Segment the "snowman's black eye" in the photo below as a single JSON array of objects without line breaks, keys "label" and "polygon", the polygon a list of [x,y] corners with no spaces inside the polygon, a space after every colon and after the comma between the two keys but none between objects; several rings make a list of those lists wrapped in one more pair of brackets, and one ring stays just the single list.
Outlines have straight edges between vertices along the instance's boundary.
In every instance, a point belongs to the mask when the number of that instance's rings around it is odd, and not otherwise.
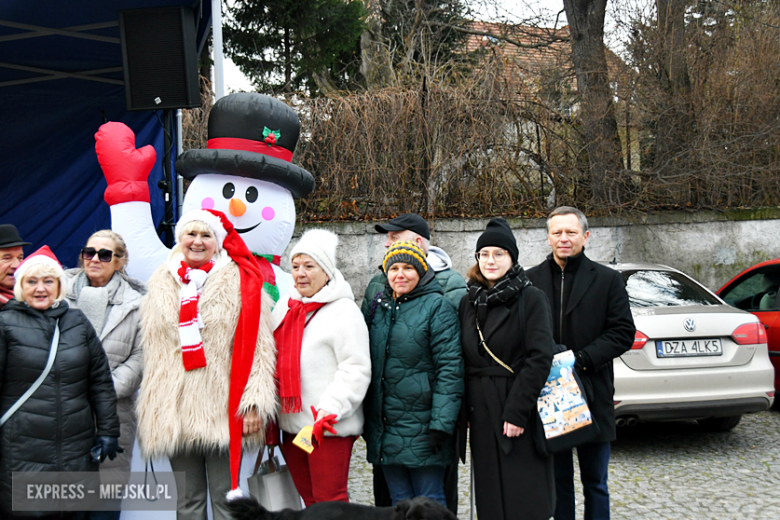
[{"label": "snowman's black eye", "polygon": [[257,188],[253,187],[249,187],[246,191],[246,201],[252,203],[256,201],[258,197],[258,192]]},{"label": "snowman's black eye", "polygon": [[235,193],[235,187],[233,183],[226,183],[223,188],[222,193],[224,198],[229,199],[231,199]]}]

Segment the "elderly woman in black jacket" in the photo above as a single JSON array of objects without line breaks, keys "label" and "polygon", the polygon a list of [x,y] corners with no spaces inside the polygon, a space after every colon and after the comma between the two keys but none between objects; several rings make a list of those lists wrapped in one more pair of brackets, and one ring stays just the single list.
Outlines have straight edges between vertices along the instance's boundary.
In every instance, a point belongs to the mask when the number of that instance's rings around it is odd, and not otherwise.
[{"label": "elderly woman in black jacket", "polygon": [[[14,299],[7,304],[0,316],[0,416],[4,421],[0,430],[0,518],[17,518],[12,512],[12,473],[42,471],[97,471],[98,464],[93,457],[94,452],[102,459],[115,457],[118,449],[119,423],[116,410],[116,397],[107,359],[94,330],[82,312],[68,307],[63,300],[65,292],[63,268],[45,245],[21,264],[15,273]],[[23,395],[47,369],[51,362],[49,372],[28,400],[22,400]],[[43,517],[52,513],[18,512],[19,517]],[[58,328],[59,341],[52,341]]]},{"label": "elderly woman in black jacket", "polygon": [[541,446],[544,434],[537,410],[537,399],[550,371],[553,354],[552,322],[549,303],[544,293],[531,285],[517,261],[519,248],[507,223],[503,218],[493,218],[477,241],[476,252],[477,264],[469,271],[468,293],[461,302],[459,311],[466,376],[466,402],[460,423],[462,446],[465,446],[465,424],[470,424],[470,443],[474,468],[476,505],[479,517],[494,520],[547,520],[553,516],[555,501],[553,460]]}]

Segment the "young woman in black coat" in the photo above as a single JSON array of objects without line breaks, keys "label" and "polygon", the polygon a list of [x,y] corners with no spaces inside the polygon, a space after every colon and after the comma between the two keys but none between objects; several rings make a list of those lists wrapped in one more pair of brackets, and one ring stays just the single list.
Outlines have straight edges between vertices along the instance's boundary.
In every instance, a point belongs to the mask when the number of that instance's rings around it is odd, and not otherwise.
[{"label": "young woman in black coat", "polygon": [[550,306],[545,295],[530,284],[517,260],[519,248],[505,219],[494,217],[478,240],[476,250],[477,264],[469,271],[468,293],[461,302],[459,310],[466,375],[466,399],[461,416],[461,439],[465,440],[465,423],[469,423],[477,512],[480,517],[495,520],[547,520],[553,516],[555,503],[553,459],[544,453],[542,425],[537,412],[537,399],[550,371],[553,352]]}]

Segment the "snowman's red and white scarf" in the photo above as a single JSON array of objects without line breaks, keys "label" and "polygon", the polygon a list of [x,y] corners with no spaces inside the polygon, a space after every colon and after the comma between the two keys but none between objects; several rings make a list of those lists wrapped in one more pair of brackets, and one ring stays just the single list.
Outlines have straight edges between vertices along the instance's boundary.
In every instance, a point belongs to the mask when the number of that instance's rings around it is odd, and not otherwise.
[{"label": "snowman's red and white scarf", "polygon": [[213,260],[197,269],[191,268],[186,262],[182,261],[181,266],[178,270],[178,274],[183,284],[181,291],[181,300],[179,324],[179,334],[182,351],[182,360],[186,371],[205,367],[207,364],[200,331],[203,327],[203,323],[200,317],[198,309],[198,303],[201,291],[211,269],[215,265]]}]

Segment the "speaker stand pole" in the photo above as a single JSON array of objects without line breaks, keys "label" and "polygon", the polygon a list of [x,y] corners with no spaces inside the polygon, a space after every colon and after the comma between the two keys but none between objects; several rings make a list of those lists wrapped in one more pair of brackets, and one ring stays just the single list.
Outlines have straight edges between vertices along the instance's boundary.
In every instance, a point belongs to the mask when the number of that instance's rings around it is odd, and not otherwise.
[{"label": "speaker stand pole", "polygon": [[174,226],[173,222],[174,216],[173,184],[174,180],[172,177],[171,164],[172,132],[173,131],[172,112],[170,109],[163,110],[164,140],[163,175],[164,179],[157,184],[163,192],[164,200],[164,216],[158,228],[158,236],[165,232],[165,243],[168,248],[172,247],[174,243]]}]

